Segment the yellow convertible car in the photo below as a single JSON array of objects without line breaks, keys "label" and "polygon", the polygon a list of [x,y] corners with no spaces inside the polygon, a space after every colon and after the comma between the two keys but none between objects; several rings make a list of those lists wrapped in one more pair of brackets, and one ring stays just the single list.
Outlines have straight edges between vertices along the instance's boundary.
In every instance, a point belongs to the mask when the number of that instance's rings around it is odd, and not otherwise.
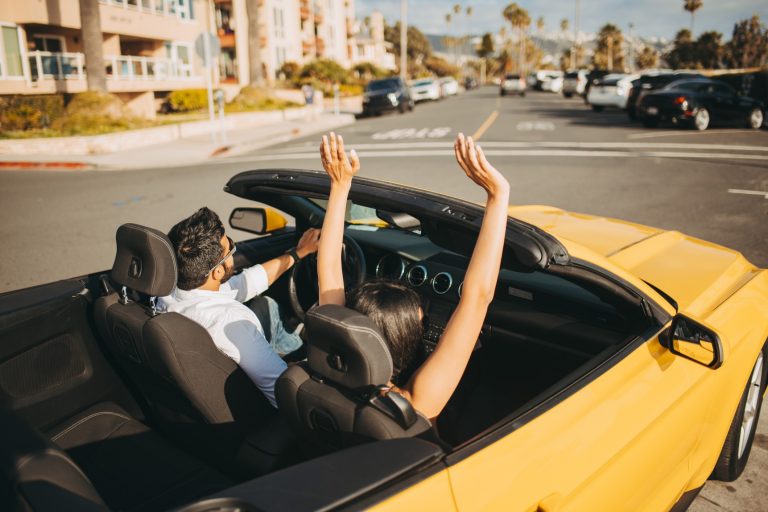
[{"label": "yellow convertible car", "polygon": [[[735,251],[674,232],[542,206],[510,206],[502,268],[491,307],[462,381],[441,415],[426,420],[406,402],[380,392],[391,376],[391,360],[364,316],[336,305],[310,309],[317,297],[316,270],[309,256],[266,292],[282,306],[286,323],[306,322],[306,352],[296,356],[276,384],[277,412],[236,364],[217,351],[204,328],[183,316],[156,311],[155,297],[168,294],[176,284],[176,263],[166,235],[149,227],[127,224],[116,228],[116,258],[111,270],[0,295],[0,510],[120,510],[247,511],[358,510],[650,511],[685,510],[708,479],[737,479],[747,463],[766,386],[768,346],[768,275]],[[354,283],[374,277],[399,280],[419,292],[425,313],[422,358],[432,351],[462,291],[462,281],[483,213],[482,206],[403,186],[356,177],[350,193],[344,251],[345,278]],[[238,173],[224,188],[244,201],[228,218],[231,228],[257,235],[237,244],[235,265],[239,270],[288,251],[306,228],[321,226],[329,185],[324,172],[270,169]]]}]

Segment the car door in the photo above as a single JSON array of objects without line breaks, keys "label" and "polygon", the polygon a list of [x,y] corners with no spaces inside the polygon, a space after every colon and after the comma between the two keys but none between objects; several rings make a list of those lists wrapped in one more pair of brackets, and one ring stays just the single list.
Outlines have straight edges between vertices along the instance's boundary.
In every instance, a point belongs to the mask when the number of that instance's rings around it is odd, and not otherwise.
[{"label": "car door", "polygon": [[485,440],[478,441],[448,457],[450,479],[458,510],[572,511],[597,510],[668,510],[677,500],[688,484],[690,456],[700,436],[708,398],[692,387],[699,364],[674,356],[661,345],[657,334],[647,341],[634,344],[612,368],[593,380],[588,374],[583,377],[580,388],[565,398],[551,397],[547,410],[529,421],[519,418]]},{"label": "car door", "polygon": [[726,84],[717,83],[713,85],[713,92],[719,104],[723,114],[723,122],[730,124],[739,123],[742,119],[746,119],[746,113],[742,114],[740,111],[739,99],[735,90]]},{"label": "car door", "polygon": [[37,428],[44,429],[100,401],[112,401],[137,416],[141,413],[103,355],[92,326],[91,305],[94,292],[98,287],[98,279],[94,276],[61,281],[26,289],[0,294],[0,405],[15,410]]}]

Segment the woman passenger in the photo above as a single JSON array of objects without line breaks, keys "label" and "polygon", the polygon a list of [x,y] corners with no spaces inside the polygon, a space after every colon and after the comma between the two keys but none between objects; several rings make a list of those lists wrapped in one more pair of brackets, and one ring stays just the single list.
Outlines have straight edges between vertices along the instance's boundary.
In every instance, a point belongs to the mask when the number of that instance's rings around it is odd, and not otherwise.
[{"label": "woman passenger", "polygon": [[[470,358],[495,290],[505,238],[510,184],[487,160],[480,147],[460,133],[454,144],[455,155],[459,165],[470,179],[487,193],[487,201],[481,229],[466,272],[461,297],[435,349],[399,388],[390,381],[389,386],[409,400],[415,409],[430,418],[436,417],[442,410],[458,385]],[[331,188],[318,252],[319,303],[344,305],[369,316],[382,332],[390,350],[395,368],[394,380],[410,365],[421,343],[423,314],[418,294],[407,286],[396,282],[378,281],[364,283],[351,292],[347,302],[345,294],[341,258],[346,203],[352,180],[360,167],[359,158],[353,149],[347,157],[342,136],[333,133],[323,137],[320,149],[323,166],[330,178]]]}]

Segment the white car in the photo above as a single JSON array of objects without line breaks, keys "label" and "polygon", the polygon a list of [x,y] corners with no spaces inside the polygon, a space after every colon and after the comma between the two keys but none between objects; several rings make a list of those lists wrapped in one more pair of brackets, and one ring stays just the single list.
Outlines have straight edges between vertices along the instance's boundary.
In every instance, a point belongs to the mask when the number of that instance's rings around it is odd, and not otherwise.
[{"label": "white car", "polygon": [[541,71],[537,73],[537,79],[540,90],[558,93],[562,90],[563,84],[563,71],[549,70],[547,71]]},{"label": "white car", "polygon": [[410,84],[411,97],[416,102],[430,100],[435,101],[441,99],[441,87],[437,80],[429,78],[412,81]]},{"label": "white car", "polygon": [[580,70],[576,71],[570,71],[565,74],[563,80],[562,93],[568,99],[574,95],[583,95],[586,89],[588,71],[584,70]]},{"label": "white car", "polygon": [[459,85],[457,81],[452,77],[442,77],[438,81],[442,89],[442,96],[445,97],[453,95],[457,95],[459,91]]},{"label": "white car", "polygon": [[607,107],[613,107],[625,110],[631,86],[631,82],[639,77],[639,75],[619,74],[607,74],[596,82],[589,90],[587,97],[587,101],[595,111],[601,111]]},{"label": "white car", "polygon": [[527,83],[525,78],[518,74],[507,74],[501,82],[500,85],[500,96],[504,96],[508,94],[517,94],[524,97],[527,87]]}]

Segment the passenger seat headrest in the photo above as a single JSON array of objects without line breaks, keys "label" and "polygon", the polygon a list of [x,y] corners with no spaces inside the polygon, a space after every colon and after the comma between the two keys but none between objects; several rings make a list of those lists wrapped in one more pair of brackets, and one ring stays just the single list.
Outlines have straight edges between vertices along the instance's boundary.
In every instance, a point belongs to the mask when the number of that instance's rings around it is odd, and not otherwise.
[{"label": "passenger seat headrest", "polygon": [[356,390],[376,386],[387,385],[392,376],[393,364],[389,349],[382,334],[370,318],[353,310],[337,305],[322,305],[310,310],[306,316],[305,322],[308,336],[307,349],[308,366],[319,375],[345,387]]},{"label": "passenger seat headrest", "polygon": [[176,285],[177,279],[177,265],[173,247],[168,237],[160,231],[135,224],[124,224],[118,228],[116,235],[117,252],[110,276],[117,284],[150,296],[162,296],[169,295]]}]

